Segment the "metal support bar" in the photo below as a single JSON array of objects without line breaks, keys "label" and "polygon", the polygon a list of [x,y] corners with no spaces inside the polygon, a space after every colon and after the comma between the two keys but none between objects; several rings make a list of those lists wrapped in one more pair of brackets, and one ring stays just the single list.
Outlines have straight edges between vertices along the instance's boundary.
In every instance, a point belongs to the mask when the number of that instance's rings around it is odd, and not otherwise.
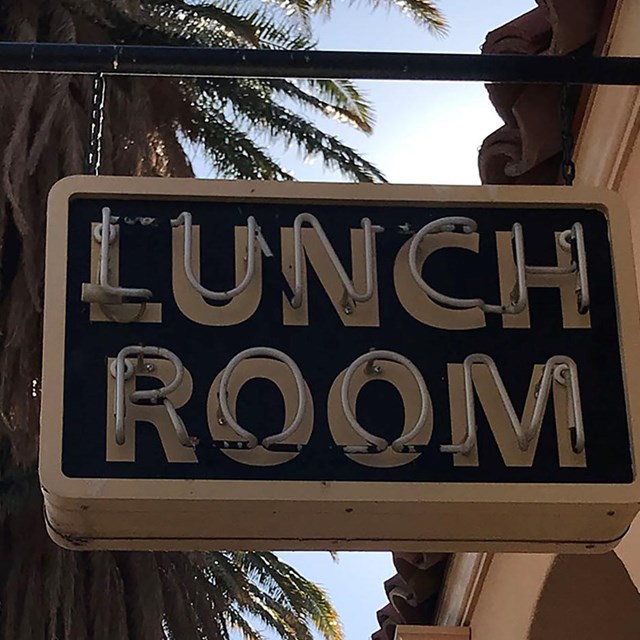
[{"label": "metal support bar", "polygon": [[23,72],[85,74],[136,75],[302,78],[457,81],[519,83],[640,85],[640,57],[540,56],[536,55],[400,53],[327,51],[294,51],[117,45],[95,45],[0,42],[0,72]]}]

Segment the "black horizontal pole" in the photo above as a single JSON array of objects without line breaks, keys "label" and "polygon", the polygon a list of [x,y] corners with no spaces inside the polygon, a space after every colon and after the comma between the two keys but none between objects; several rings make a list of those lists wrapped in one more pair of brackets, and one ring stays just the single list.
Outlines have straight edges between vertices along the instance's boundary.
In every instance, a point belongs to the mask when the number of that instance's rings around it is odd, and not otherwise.
[{"label": "black horizontal pole", "polygon": [[0,72],[136,75],[157,76],[307,78],[454,81],[515,83],[640,85],[640,58],[617,57],[453,54],[316,51],[294,51],[116,45],[96,45],[0,42]]}]

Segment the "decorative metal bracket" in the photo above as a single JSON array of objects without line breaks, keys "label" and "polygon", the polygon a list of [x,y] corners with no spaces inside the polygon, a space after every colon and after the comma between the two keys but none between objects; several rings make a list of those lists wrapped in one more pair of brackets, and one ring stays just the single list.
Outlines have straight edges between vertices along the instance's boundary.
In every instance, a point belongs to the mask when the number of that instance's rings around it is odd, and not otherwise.
[{"label": "decorative metal bracket", "polygon": [[568,402],[570,429],[573,435],[572,446],[575,453],[583,453],[585,446],[585,439],[576,363],[568,356],[553,356],[546,363],[537,390],[533,413],[529,428],[524,428],[516,414],[494,360],[486,354],[471,354],[463,361],[467,430],[466,439],[461,443],[444,445],[440,447],[441,452],[468,455],[475,446],[477,439],[477,430],[472,369],[473,364],[482,364],[488,367],[508,416],[521,450],[526,452],[542,425],[546,405],[553,380],[568,387]]},{"label": "decorative metal bracket", "polygon": [[346,313],[352,313],[354,302],[365,302],[373,298],[374,288],[374,273],[373,254],[374,234],[384,231],[383,227],[373,224],[369,218],[362,218],[361,225],[365,235],[365,275],[366,281],[364,293],[356,291],[354,283],[348,276],[330,241],[324,232],[321,224],[315,216],[307,212],[297,215],[294,221],[294,281],[293,296],[290,303],[293,308],[298,308],[302,305],[303,287],[303,270],[304,258],[302,234],[302,225],[307,223],[315,230],[332,264],[337,272],[344,289],[344,309]]},{"label": "decorative metal bracket", "polygon": [[[226,446],[243,449],[255,449],[259,444],[265,449],[286,447],[282,443],[295,433],[301,425],[306,411],[306,390],[304,381],[301,371],[293,359],[283,352],[269,347],[254,347],[242,351],[232,358],[224,370],[221,378],[218,397],[221,416],[220,422],[229,426],[244,441],[240,443],[226,443]],[[280,433],[266,437],[259,443],[256,436],[241,426],[231,412],[228,403],[228,386],[234,371],[241,362],[252,357],[268,357],[284,363],[292,372],[296,385],[298,396],[298,405],[296,413],[290,424],[284,428]],[[299,450],[302,446],[294,445],[295,450]]]},{"label": "decorative metal bracket", "polygon": [[345,417],[354,431],[369,443],[368,445],[347,445],[342,448],[346,453],[381,453],[389,448],[389,442],[385,439],[369,432],[361,426],[350,406],[348,395],[353,376],[360,366],[366,365],[365,371],[369,375],[378,375],[382,372],[382,368],[374,363],[377,361],[385,361],[394,362],[403,366],[412,374],[418,386],[421,398],[421,408],[419,416],[415,424],[408,433],[395,439],[391,444],[391,448],[398,453],[410,453],[414,451],[408,443],[420,433],[427,423],[430,405],[430,400],[426,384],[420,372],[411,361],[396,352],[384,350],[375,350],[358,357],[346,370],[341,387],[341,403]]},{"label": "decorative metal bracket", "polygon": [[190,437],[182,420],[178,415],[173,404],[167,397],[181,385],[184,375],[184,367],[180,359],[172,352],[163,348],[152,346],[127,346],[120,350],[110,373],[116,378],[115,417],[116,417],[115,434],[116,443],[122,446],[125,442],[125,418],[126,412],[125,381],[135,375],[135,368],[133,364],[128,358],[135,356],[139,358],[146,356],[152,356],[166,359],[174,365],[175,371],[175,377],[170,383],[159,388],[150,390],[138,390],[131,393],[128,400],[133,403],[146,403],[157,404],[162,402],[167,411],[179,441],[182,446],[194,448],[198,443],[198,438]]},{"label": "decorative metal bracket", "polygon": [[90,283],[83,283],[81,298],[83,302],[103,304],[120,304],[132,299],[136,301],[143,300],[142,304],[152,297],[152,293],[149,289],[141,288],[130,288],[111,285],[109,281],[109,247],[116,239],[118,232],[118,226],[111,223],[115,221],[111,216],[111,209],[105,206],[102,210],[102,223],[95,228],[94,239],[100,243],[100,257],[98,279],[98,284]]},{"label": "decorative metal bracket", "polygon": [[263,254],[267,257],[272,257],[273,253],[264,238],[253,216],[247,218],[248,237],[246,263],[247,263],[245,275],[241,282],[235,287],[227,291],[213,291],[203,287],[193,272],[192,263],[192,214],[186,210],[175,219],[171,220],[172,227],[184,226],[184,240],[183,263],[185,274],[192,287],[205,299],[216,301],[228,301],[239,295],[247,289],[255,274],[255,244],[257,239]]}]

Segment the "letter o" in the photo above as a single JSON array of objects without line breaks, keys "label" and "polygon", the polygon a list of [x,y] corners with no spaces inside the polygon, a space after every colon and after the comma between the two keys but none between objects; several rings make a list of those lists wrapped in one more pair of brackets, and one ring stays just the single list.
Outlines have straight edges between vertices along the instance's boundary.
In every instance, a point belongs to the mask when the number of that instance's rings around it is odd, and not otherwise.
[{"label": "letter o", "polygon": [[[411,462],[422,454],[418,453],[404,453],[394,450],[393,443],[389,446],[386,440],[372,434],[366,435],[365,430],[356,423],[354,407],[361,389],[370,381],[381,380],[392,384],[400,394],[405,412],[405,420],[402,434],[394,443],[423,446],[429,443],[433,428],[433,409],[428,390],[421,375],[411,362],[399,354],[387,351],[377,351],[360,357],[349,367],[341,372],[334,381],[329,393],[327,411],[328,421],[332,436],[337,445],[344,447],[346,456],[362,465],[381,468],[402,466]],[[367,372],[368,363],[373,359],[379,360],[383,365],[379,373],[373,374]],[[371,444],[386,447],[382,451],[375,453],[365,453],[357,449],[365,449]],[[343,400],[347,402],[348,412],[344,411]]]},{"label": "letter o", "polygon": [[[233,358],[225,368],[215,378],[210,388],[207,405],[209,429],[214,440],[233,442],[243,439],[239,434],[243,432],[255,440],[254,436],[237,424],[234,416],[237,399],[241,389],[250,380],[260,378],[273,382],[278,388],[283,397],[285,408],[285,427],[280,433],[264,438],[263,442],[267,445],[277,443],[301,447],[309,442],[313,427],[314,414],[311,393],[307,384],[294,361],[282,352],[265,347],[256,347],[242,352]],[[298,451],[271,451],[262,446],[255,446],[250,449],[219,448],[225,455],[238,462],[252,466],[274,466],[290,461],[298,455]],[[220,394],[221,385],[227,389],[227,394]],[[219,420],[222,415],[225,419],[222,425]],[[235,427],[228,426],[232,420]]]}]

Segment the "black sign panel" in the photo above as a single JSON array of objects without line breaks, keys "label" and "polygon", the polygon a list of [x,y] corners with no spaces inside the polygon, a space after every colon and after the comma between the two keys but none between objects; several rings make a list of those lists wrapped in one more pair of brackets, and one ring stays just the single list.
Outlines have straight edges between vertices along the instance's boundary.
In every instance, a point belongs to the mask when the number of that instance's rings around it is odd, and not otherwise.
[{"label": "black sign panel", "polygon": [[[592,205],[457,203],[331,201],[147,196],[128,197],[78,194],[69,203],[66,274],[62,472],[71,478],[166,479],[440,483],[625,484],[634,480],[612,253],[607,215]],[[209,410],[212,383],[238,353],[253,347],[268,347],[287,354],[297,364],[311,395],[304,412],[312,409],[311,430],[304,444],[273,446],[273,452],[290,453],[285,462],[270,463],[229,455],[246,440],[215,436],[220,414]],[[340,441],[330,423],[331,410],[340,411],[340,374],[358,358],[372,350],[387,350],[406,358],[417,368],[428,390],[430,416],[420,433],[385,463],[374,462],[384,454],[369,440],[360,438],[357,452]],[[189,461],[170,461],[156,426],[140,420],[135,426],[135,455],[127,461],[108,455],[114,384],[109,362],[127,346],[153,346],[169,350],[181,360],[194,383],[189,399],[176,409],[190,437],[198,439]],[[188,211],[199,238],[199,282],[207,289],[225,291],[236,285],[237,246],[253,215],[272,256],[255,250],[261,271],[259,302],[247,317],[205,324],[206,311],[189,313],[177,303],[175,272],[183,268],[184,246],[176,240],[175,220]],[[336,282],[317,234],[307,223],[304,228],[315,249],[304,246],[306,321],[291,320],[294,279],[282,246],[291,246],[296,218],[305,212],[316,217],[350,279],[356,261],[365,269],[362,245],[352,246],[352,230],[362,230],[363,217],[385,230],[374,230],[374,301],[359,302],[332,294],[326,282]],[[543,407],[543,421],[522,447],[514,429],[499,426],[506,404],[495,409],[498,385],[483,363],[471,365],[477,441],[468,452],[447,452],[446,446],[464,440],[467,425],[463,363],[470,354],[483,354],[494,362],[519,422],[527,429],[523,414],[535,404],[545,363],[559,355],[575,363],[581,415],[557,404],[573,402],[571,393],[556,394],[557,375]],[[149,289],[162,320],[123,322],[112,305],[83,301],[83,285],[97,282],[96,257],[101,245],[95,230],[108,206],[117,237],[118,284]],[[439,241],[420,268],[421,279],[435,291],[462,301],[482,299],[488,304],[509,306],[500,285],[516,270],[514,228],[520,225],[526,265],[527,301],[523,312],[507,314],[448,305],[428,297],[406,266],[411,239],[428,223],[467,217],[477,224],[475,232],[459,221],[429,234],[418,250],[423,260],[428,242]],[[382,359],[371,362],[355,404],[355,417],[365,431],[390,445],[401,437],[405,417],[416,413],[398,387],[383,378],[390,363]],[[234,414],[238,423],[258,440],[257,451],[266,437],[277,435],[292,418],[285,416],[286,398],[268,372],[258,373],[239,390]],[[588,303],[580,308],[577,240],[565,233],[579,224],[583,240]],[[567,272],[552,274],[546,286],[535,282],[537,266],[557,267],[560,253],[567,250]],[[158,378],[139,373],[145,361],[135,358],[137,390],[159,387]],[[206,301],[201,295],[199,304],[222,309],[221,318],[233,302]],[[348,324],[367,304],[370,311],[359,327]],[[476,248],[456,246],[456,238],[473,236]],[[472,328],[445,326],[469,315]],[[583,423],[583,444],[577,443],[576,419]],[[558,417],[560,410],[571,414],[566,423]]]}]

